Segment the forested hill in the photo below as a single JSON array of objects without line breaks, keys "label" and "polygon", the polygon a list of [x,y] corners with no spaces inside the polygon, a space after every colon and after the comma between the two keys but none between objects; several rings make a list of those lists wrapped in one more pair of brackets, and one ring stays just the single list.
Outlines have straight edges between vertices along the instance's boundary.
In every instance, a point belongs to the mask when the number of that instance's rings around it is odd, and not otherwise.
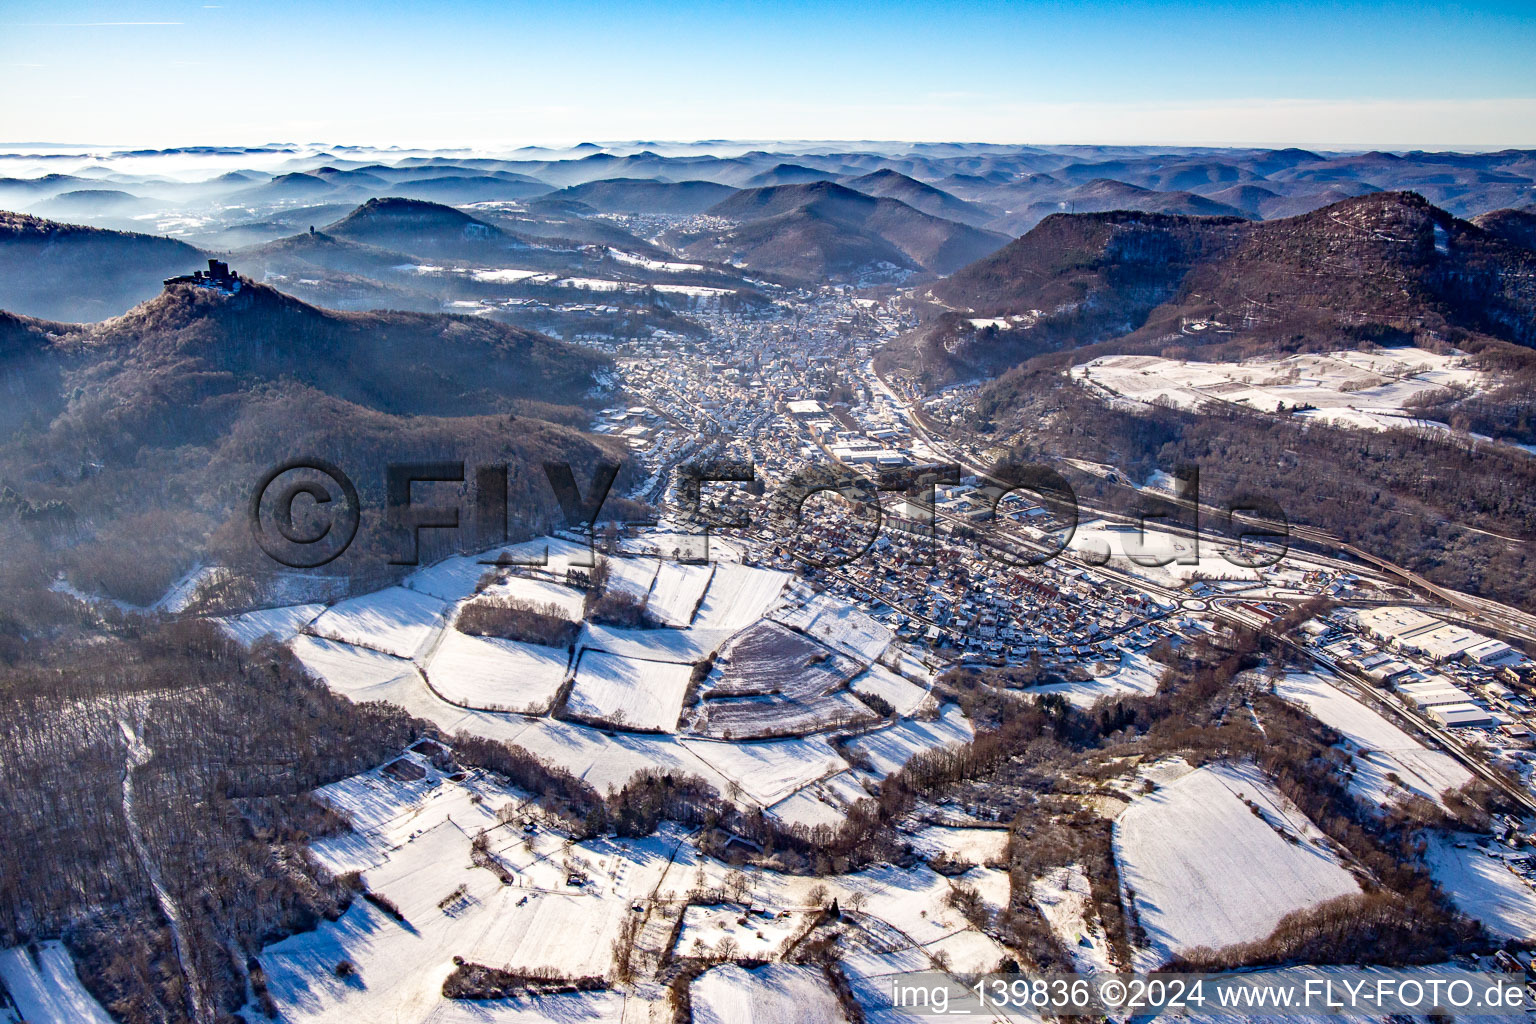
[{"label": "forested hill", "polygon": [[255,549],[243,516],[252,486],[268,468],[298,456],[326,459],[354,475],[365,507],[365,529],[345,557],[327,570],[343,574],[385,567],[392,535],[366,526],[382,513],[385,467],[392,462],[443,460],[509,465],[511,526],[522,531],[559,525],[559,508],[540,470],[544,461],[568,461],[585,481],[599,462],[622,461],[624,451],[610,440],[586,432],[603,357],[542,335],[479,318],[394,312],[342,313],[311,306],[270,288],[245,281],[233,292],[179,283],[121,317],[91,325],[67,325],[0,316],[0,372],[16,393],[20,432],[0,445],[0,478],[15,490],[12,508],[67,508],[69,537],[33,532],[17,561],[31,566],[38,587],[62,572],[82,589],[139,604],[151,604],[177,576],[200,562],[273,568]]},{"label": "forested hill", "polygon": [[197,269],[207,257],[203,251],[185,242],[159,236],[62,223],[33,216],[0,211],[0,310],[54,320],[95,321],[156,295],[163,279]]},{"label": "forested hill", "polygon": [[[947,357],[997,369],[1041,352],[1114,340],[1128,352],[1175,339],[1188,346],[1232,342],[1249,347],[1314,347],[1354,340],[1494,339],[1527,346],[1536,344],[1536,254],[1499,234],[1441,211],[1413,192],[1358,196],[1298,217],[1262,222],[1121,212],[1052,216],[1016,242],[932,285],[931,296],[959,313],[931,325],[922,356],[930,361]],[[956,321],[972,314],[986,317],[1026,313],[1038,318],[1029,329],[1004,338],[967,339]],[[1202,325],[1198,336],[1185,329],[1193,321]]]}]

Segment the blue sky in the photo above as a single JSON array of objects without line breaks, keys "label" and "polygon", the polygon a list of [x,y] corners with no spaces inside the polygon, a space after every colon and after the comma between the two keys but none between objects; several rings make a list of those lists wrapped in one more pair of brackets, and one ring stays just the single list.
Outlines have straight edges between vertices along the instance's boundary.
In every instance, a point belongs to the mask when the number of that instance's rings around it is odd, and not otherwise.
[{"label": "blue sky", "polygon": [[[1352,2],[1271,4],[732,2],[617,3],[243,2],[98,2],[6,0],[0,12],[0,142],[51,141],[146,145],[283,141],[426,145],[560,144],[584,140],[737,138],[969,140],[973,141],[1428,146],[1536,146],[1536,4],[1412,5]],[[217,107],[178,104],[205,89],[228,99]]]}]

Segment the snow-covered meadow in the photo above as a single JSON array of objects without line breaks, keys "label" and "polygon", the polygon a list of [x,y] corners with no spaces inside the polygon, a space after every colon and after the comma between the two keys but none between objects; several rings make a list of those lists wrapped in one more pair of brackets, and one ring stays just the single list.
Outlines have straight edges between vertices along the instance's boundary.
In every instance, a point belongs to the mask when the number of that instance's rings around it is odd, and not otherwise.
[{"label": "snow-covered meadow", "polygon": [[1300,415],[1346,426],[1376,429],[1411,426],[1420,422],[1406,412],[1411,399],[1428,391],[1454,385],[1477,389],[1489,385],[1489,375],[1469,367],[1464,353],[1442,354],[1412,347],[1370,351],[1342,351],[1325,354],[1306,353],[1279,359],[1259,359],[1230,363],[1193,362],[1146,355],[1105,356],[1071,368],[1072,377],[1116,397],[1142,403],[1164,400],[1189,409],[1212,403],[1233,403],[1269,412],[1308,406]]},{"label": "snow-covered meadow", "polygon": [[733,964],[712,968],[692,983],[693,1020],[698,1024],[843,1024],[846,1020],[832,991],[818,972],[808,968],[782,964],[770,964],[750,970]]},{"label": "snow-covered meadow", "polygon": [[1359,891],[1359,885],[1331,851],[1323,834],[1252,765],[1218,764],[1191,771],[1134,800],[1115,822],[1113,844],[1126,906],[1133,907],[1147,933],[1147,942],[1135,951],[1135,969],[1149,971],[1176,953],[1199,947],[1217,948],[1266,938],[1287,913]]},{"label": "snow-covered meadow", "polygon": [[574,685],[566,704],[567,711],[579,720],[593,720],[610,725],[650,731],[670,732],[675,728],[691,673],[690,665],[668,662],[648,661],[587,650],[581,656],[576,672]]},{"label": "snow-covered meadow", "polygon": [[[22,1024],[112,1024],[112,1018],[86,990],[77,977],[73,960],[66,948],[58,941],[40,943],[35,955],[24,946],[0,950],[0,984],[13,1000]],[[0,1021],[12,1020],[4,1009],[0,1009]]]},{"label": "snow-covered meadow", "polygon": [[1441,804],[1444,791],[1458,789],[1473,779],[1469,771],[1445,752],[1428,748],[1373,709],[1315,673],[1290,673],[1278,680],[1276,694],[1303,707],[1312,716],[1343,735],[1355,768],[1349,780],[1350,790],[1368,806],[1388,806],[1410,793]]},{"label": "snow-covered meadow", "polygon": [[1506,857],[1513,852],[1492,845],[1486,849],[1476,844],[1479,837],[1468,835],[1437,835],[1430,838],[1425,857],[1426,865],[1435,881],[1447,894],[1458,909],[1479,921],[1496,937],[1526,942],[1536,939],[1536,890],[1506,865]]},{"label": "snow-covered meadow", "polygon": [[[939,710],[929,695],[934,669],[892,640],[888,629],[849,603],[788,586],[791,575],[730,560],[699,566],[651,557],[607,556],[612,586],[643,598],[663,628],[628,629],[585,622],[572,650],[463,634],[454,625],[466,602],[501,597],[554,606],[558,614],[579,621],[585,601],[578,575],[589,569],[593,551],[584,544],[551,536],[476,555],[451,557],[413,572],[399,585],[330,605],[309,604],[253,612],[220,621],[229,633],[247,644],[266,634],[288,643],[301,662],[332,689],[354,701],[388,700],[450,736],[460,731],[515,744],[606,792],[644,769],[683,772],[767,809],[787,822],[835,825],[872,785],[922,751],[968,739],[972,732],[955,706]],[[703,702],[683,708],[696,665],[718,659],[699,687]],[[845,759],[827,741],[833,728],[857,733]],[[882,699],[892,706],[895,720],[883,720],[859,695]]]},{"label": "snow-covered meadow", "polygon": [[[641,984],[591,992],[466,1001],[442,994],[457,959],[513,972],[549,967],[565,978],[591,976],[613,982],[615,949],[626,922],[638,923],[640,948],[670,941],[675,956],[699,956],[734,949],[734,956],[779,961],[829,900],[839,900],[849,932],[851,975],[934,969],[940,962],[962,972],[993,970],[1009,952],[951,907],[950,894],[960,884],[975,887],[993,913],[1008,903],[1007,873],[977,866],[953,879],[920,864],[906,868],[883,863],[853,874],[820,878],[731,865],[702,856],[686,829],[667,824],[647,838],[574,840],[547,821],[534,798],[486,772],[456,768],[435,743],[423,742],[372,770],[320,788],[315,797],[351,821],[353,830],[312,842],[315,859],[333,872],[360,871],[369,897],[356,899],[341,917],[268,946],[258,956],[261,980],[276,1009],[289,1024],[335,1024],[360,1020],[423,1024],[445,1021],[562,1021],[652,1019],[667,1008],[663,988]],[[822,972],[776,961],[762,968],[725,964],[707,970],[693,985],[694,1019],[846,1020]],[[922,849],[991,860],[1000,856],[1007,834],[1001,830],[930,827],[914,836]],[[699,896],[729,890],[744,894],[740,903]],[[264,1019],[254,1004],[244,1010],[247,1020]]]}]

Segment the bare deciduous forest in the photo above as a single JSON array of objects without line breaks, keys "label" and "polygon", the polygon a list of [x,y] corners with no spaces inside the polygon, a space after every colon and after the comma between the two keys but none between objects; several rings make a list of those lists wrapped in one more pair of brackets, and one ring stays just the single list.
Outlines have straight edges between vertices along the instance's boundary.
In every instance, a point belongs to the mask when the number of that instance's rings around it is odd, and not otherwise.
[{"label": "bare deciduous forest", "polygon": [[[207,622],[163,623],[128,617],[96,636],[54,643],[48,654],[0,668],[4,729],[0,744],[0,811],[8,824],[0,836],[0,945],[60,935],[69,943],[105,1007],[124,1021],[187,1021],[194,1004],[228,1015],[246,1000],[246,960],[269,941],[339,914],[355,894],[347,883],[311,866],[303,849],[307,839],[347,827],[307,795],[312,789],[374,766],[416,734],[406,714],[386,705],[352,705],[311,680],[284,649],[269,645],[246,652]],[[180,919],[190,963],[183,961],[151,878],[158,878]]]}]

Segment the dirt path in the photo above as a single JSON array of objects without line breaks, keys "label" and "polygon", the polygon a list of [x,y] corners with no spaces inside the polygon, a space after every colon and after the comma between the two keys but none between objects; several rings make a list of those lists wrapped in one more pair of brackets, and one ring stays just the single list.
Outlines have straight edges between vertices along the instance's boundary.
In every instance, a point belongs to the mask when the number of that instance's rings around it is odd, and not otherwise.
[{"label": "dirt path", "polygon": [[191,960],[190,948],[185,937],[181,912],[165,885],[159,869],[151,855],[141,827],[137,821],[133,778],[134,770],[150,762],[155,751],[144,742],[126,720],[120,718],[119,723],[128,745],[128,757],[123,774],[123,810],[130,841],[137,857],[150,880],[159,906],[171,929],[176,954],[186,983],[189,1010],[193,1019],[201,1024],[213,1021],[213,1015],[206,996],[190,968]]}]

